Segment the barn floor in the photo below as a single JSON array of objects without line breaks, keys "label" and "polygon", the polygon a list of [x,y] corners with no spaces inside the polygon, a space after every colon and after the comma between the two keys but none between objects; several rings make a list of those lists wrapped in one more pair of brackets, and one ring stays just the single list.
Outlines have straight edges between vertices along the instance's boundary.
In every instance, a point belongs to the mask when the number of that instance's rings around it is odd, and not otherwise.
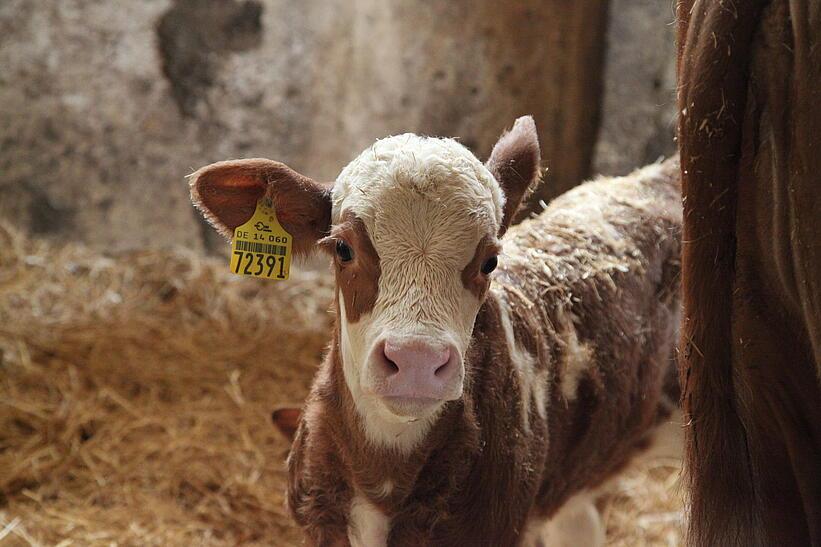
[{"label": "barn floor", "polygon": [[[186,253],[135,252],[107,258],[78,246],[57,247],[25,238],[9,227],[0,225],[0,545],[141,545],[295,545],[301,541],[284,508],[284,461],[289,446],[270,424],[270,411],[279,405],[301,402],[324,348],[331,317],[327,310],[333,289],[325,274],[293,271],[290,282],[276,283],[231,276],[223,262]],[[617,491],[603,502],[610,546],[677,545],[681,542],[681,501],[677,493],[678,470],[666,461],[620,480]]]}]

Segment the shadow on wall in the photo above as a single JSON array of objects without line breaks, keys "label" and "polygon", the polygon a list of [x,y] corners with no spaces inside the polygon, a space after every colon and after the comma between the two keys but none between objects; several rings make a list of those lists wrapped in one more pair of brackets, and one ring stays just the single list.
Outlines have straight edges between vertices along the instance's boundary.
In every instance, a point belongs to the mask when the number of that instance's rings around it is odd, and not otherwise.
[{"label": "shadow on wall", "polygon": [[254,0],[247,0],[240,3],[220,0],[179,1],[160,18],[157,25],[158,48],[162,59],[163,74],[167,78],[172,95],[183,116],[194,117],[198,102],[207,99],[207,91],[216,82],[217,61],[232,52],[243,52],[260,46],[262,42],[261,4]]}]

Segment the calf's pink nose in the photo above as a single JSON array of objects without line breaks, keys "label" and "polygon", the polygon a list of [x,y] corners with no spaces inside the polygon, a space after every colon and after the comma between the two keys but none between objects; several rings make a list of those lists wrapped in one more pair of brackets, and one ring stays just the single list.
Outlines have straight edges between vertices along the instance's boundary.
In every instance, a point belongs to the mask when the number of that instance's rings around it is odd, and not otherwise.
[{"label": "calf's pink nose", "polygon": [[424,372],[431,372],[435,375],[440,372],[440,369],[448,363],[450,355],[450,349],[446,346],[436,346],[419,341],[399,342],[389,340],[385,342],[384,351],[385,357],[398,368],[400,373],[403,370],[420,369]]},{"label": "calf's pink nose", "polygon": [[396,340],[388,338],[384,343],[375,374],[379,377],[378,390],[380,395],[392,397],[422,398],[439,399],[445,397],[451,389],[459,368],[449,345],[427,341],[427,339],[402,339]]}]

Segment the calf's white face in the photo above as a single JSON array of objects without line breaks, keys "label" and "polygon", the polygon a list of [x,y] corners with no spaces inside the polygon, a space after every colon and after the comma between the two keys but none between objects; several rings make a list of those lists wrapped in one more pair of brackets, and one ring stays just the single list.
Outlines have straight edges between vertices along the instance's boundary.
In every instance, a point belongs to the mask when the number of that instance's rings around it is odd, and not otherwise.
[{"label": "calf's white face", "polygon": [[257,159],[222,162],[201,169],[191,176],[192,200],[219,231],[228,236],[251,216],[258,200],[265,197],[272,199],[279,221],[294,238],[294,248],[299,255],[321,246],[334,257],[339,317],[339,349],[345,381],[369,438],[375,443],[407,449],[422,439],[445,403],[462,397],[465,376],[471,372],[465,357],[472,335],[473,325],[489,284],[499,247],[497,238],[503,233],[522,198],[539,174],[539,149],[532,118],[519,118],[510,132],[502,136],[485,165],[457,141],[406,134],[378,141],[343,169],[332,188],[317,183],[274,161]]},{"label": "calf's white face", "polygon": [[[432,417],[444,402],[461,398],[465,373],[464,357],[471,339],[473,324],[498,251],[496,241],[503,219],[504,194],[492,174],[465,147],[450,139],[424,138],[408,134],[378,141],[343,170],[333,187],[333,226],[327,245],[333,247],[339,285],[340,341],[345,379],[358,408],[378,439],[382,428],[389,438],[394,429],[381,422],[406,423]],[[369,276],[359,270],[376,273]]]}]

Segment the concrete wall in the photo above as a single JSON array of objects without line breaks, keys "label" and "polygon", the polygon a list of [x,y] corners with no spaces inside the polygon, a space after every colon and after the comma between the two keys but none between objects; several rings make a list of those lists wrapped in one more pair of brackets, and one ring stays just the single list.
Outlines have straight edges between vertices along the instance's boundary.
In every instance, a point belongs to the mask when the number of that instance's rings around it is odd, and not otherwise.
[{"label": "concrete wall", "polygon": [[674,2],[663,0],[611,0],[605,53],[604,90],[601,100],[602,115],[592,168],[593,172],[612,175],[626,174],[637,166],[655,161],[661,156],[669,157],[675,150],[674,138],[676,113],[675,90],[675,45]]},{"label": "concrete wall", "polygon": [[667,71],[673,55],[668,3],[614,0],[609,10],[605,1],[523,0],[501,3],[489,0],[143,0],[136,2],[77,0],[5,0],[0,3],[0,216],[37,234],[60,240],[79,240],[101,249],[181,245],[203,251],[223,248],[190,207],[184,176],[203,164],[227,158],[263,156],[278,159],[317,179],[332,180],[348,160],[378,137],[407,131],[456,136],[484,158],[500,132],[520,114],[533,113],[539,125],[548,177],[541,198],[548,199],[596,170],[624,170],[669,145],[667,114],[655,107],[670,85]]}]

